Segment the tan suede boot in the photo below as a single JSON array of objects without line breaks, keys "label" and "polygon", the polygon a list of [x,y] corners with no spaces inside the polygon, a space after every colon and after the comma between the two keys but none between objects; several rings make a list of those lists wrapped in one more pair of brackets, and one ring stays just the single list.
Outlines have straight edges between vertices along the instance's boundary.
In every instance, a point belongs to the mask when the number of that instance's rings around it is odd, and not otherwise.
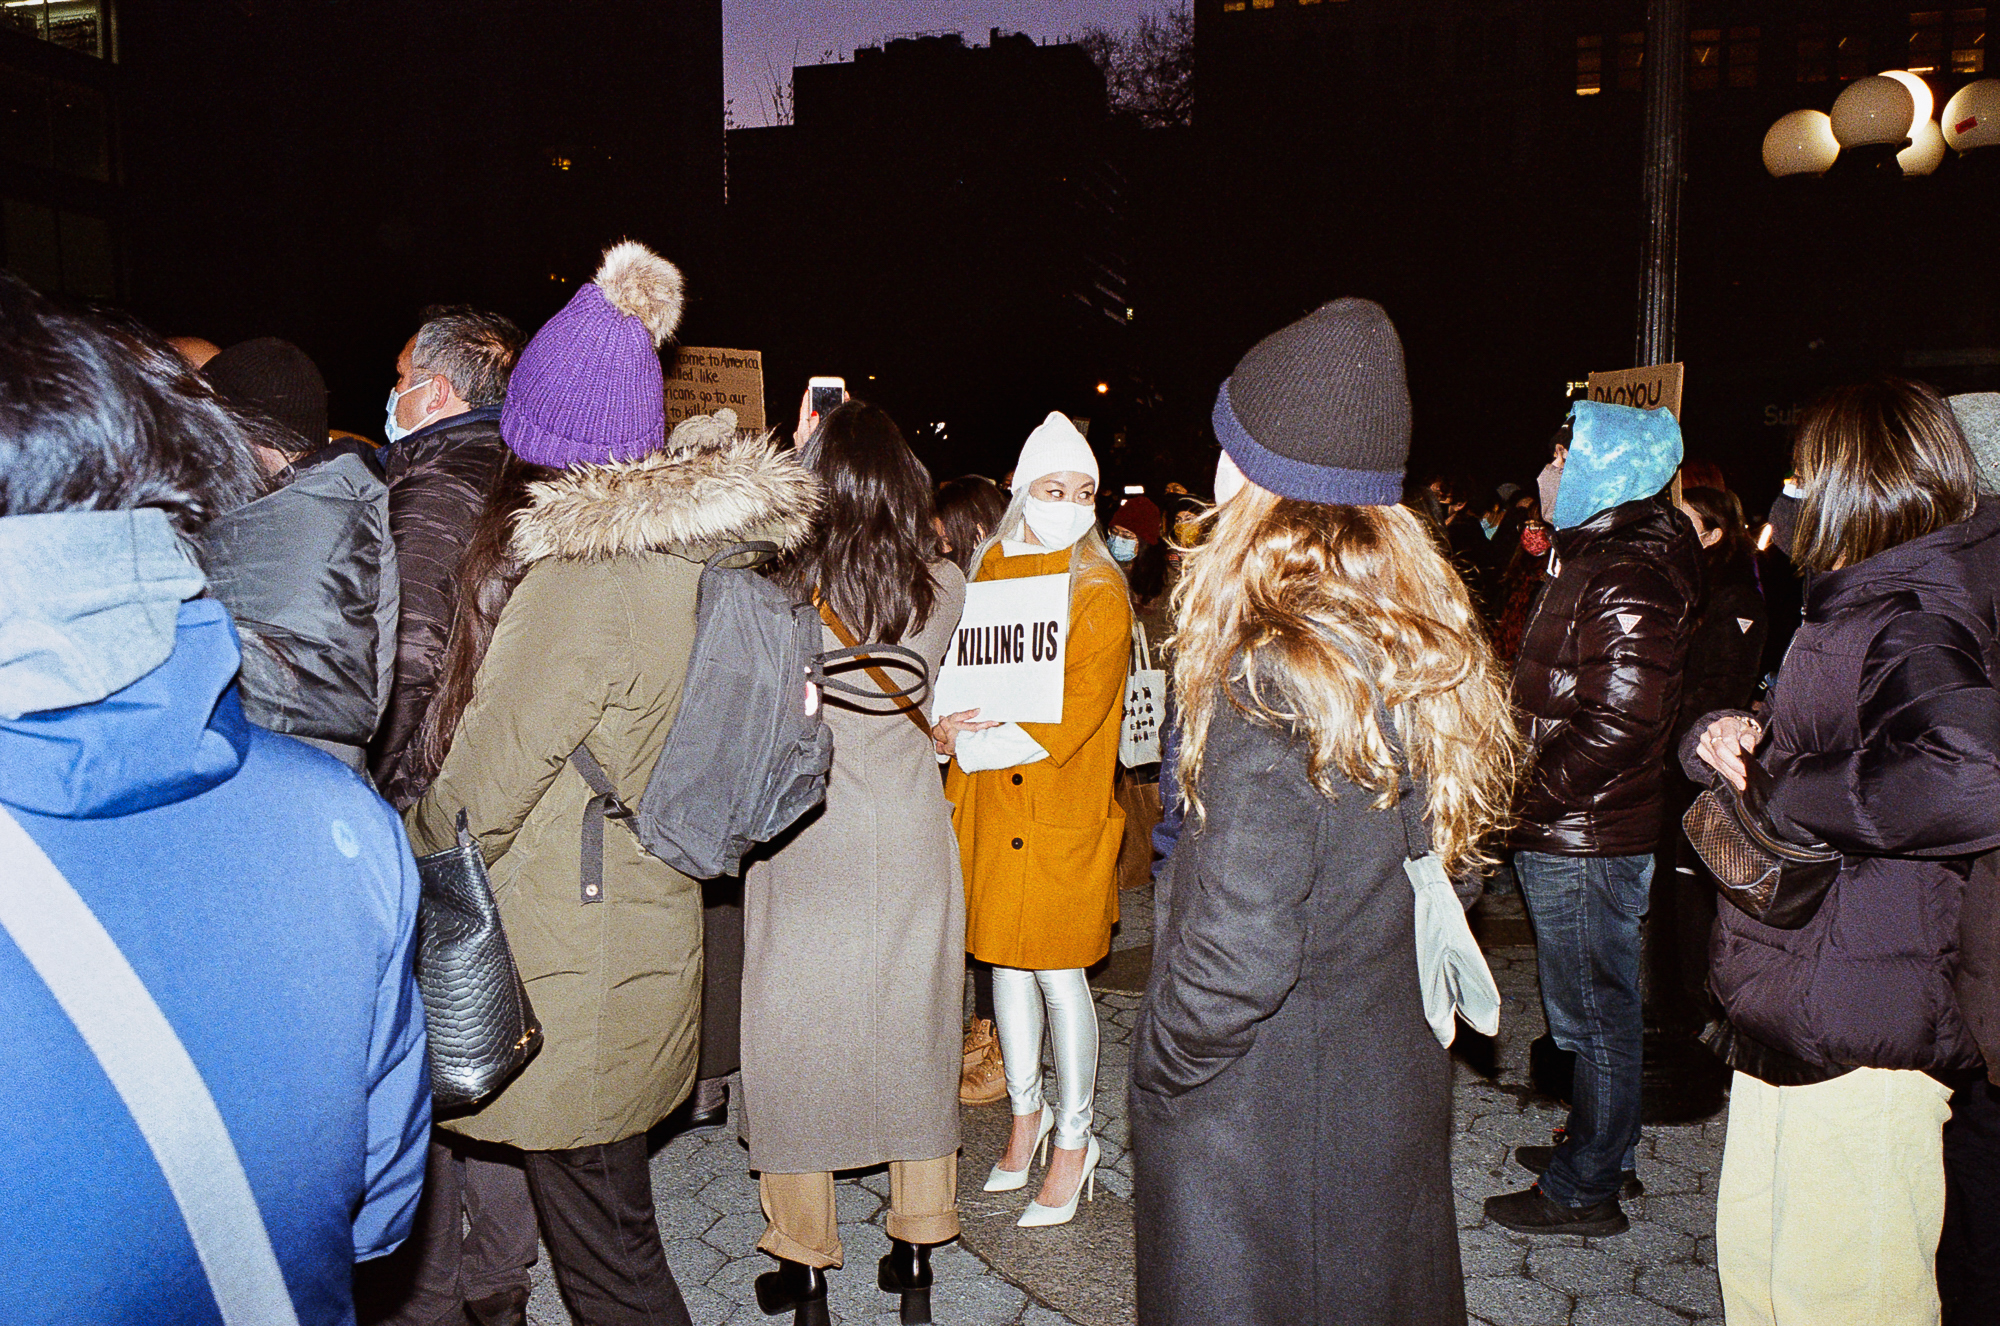
[{"label": "tan suede boot", "polygon": [[992,1021],[988,1019],[975,1019],[966,1032],[963,1045],[964,1054],[959,1096],[962,1103],[969,1105],[990,1104],[1005,1098],[1007,1094],[1002,1057]]}]

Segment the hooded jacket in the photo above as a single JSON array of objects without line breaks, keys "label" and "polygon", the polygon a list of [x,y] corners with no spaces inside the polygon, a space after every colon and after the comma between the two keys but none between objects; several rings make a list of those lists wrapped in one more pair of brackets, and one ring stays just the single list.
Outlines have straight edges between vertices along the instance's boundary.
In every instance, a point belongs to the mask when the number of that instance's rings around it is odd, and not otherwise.
[{"label": "hooded jacket", "polygon": [[542,1051],[490,1103],[440,1125],[474,1138],[536,1151],[612,1143],[649,1129],[689,1093],[695,1069],[702,982],[701,890],[613,822],[604,834],[602,898],[584,897],[580,881],[581,829],[590,789],[568,760],[585,743],[628,805],[636,805],[676,716],[694,639],[696,596],[704,559],[726,544],[756,537],[793,547],[808,531],[816,497],[812,478],[765,439],[724,442],[656,453],[635,461],[576,466],[537,485],[516,527],[514,553],[529,569],[505,604],[444,764],[406,819],[420,852],[448,846],[462,809],[484,852],[513,954],[545,1031]]},{"label": "hooded jacket", "polygon": [[[198,1068],[235,1146],[301,1323],[351,1324],[351,1263],[391,1252],[408,1233],[421,1186],[430,1116],[423,1016],[411,971],[418,879],[399,823],[363,781],[321,753],[248,724],[237,699],[238,643],[223,605],[193,596],[203,581],[158,510],[0,518],[0,802],[73,886],[132,966]],[[0,1321],[180,1326],[221,1320],[185,1223],[154,1156],[91,1050],[12,939],[0,931],[0,1004],[7,1024],[0,1084],[0,1186],[15,1204],[0,1252]]]},{"label": "hooded jacket", "polygon": [[1599,857],[1650,854],[1657,844],[1664,798],[1665,766],[1702,584],[1700,547],[1691,522],[1659,494],[1681,459],[1677,428],[1669,444],[1661,435],[1661,412],[1579,401],[1573,438],[1556,503],[1553,570],[1523,636],[1514,671],[1514,701],[1530,751],[1530,768],[1518,799],[1514,848],[1562,856]]},{"label": "hooded jacket", "polygon": [[[1812,921],[1795,931],[1767,928],[1731,906],[1720,906],[1712,940],[1710,982],[1734,1030],[1828,1075],[1853,1067],[1948,1071],[1975,1066],[1981,1058],[1953,985],[1958,972],[1961,903],[1975,858],[2000,846],[2000,640],[1994,596],[2000,585],[2000,503],[1986,498],[1972,518],[1836,571],[1816,575],[1774,695],[1764,762],[1774,775],[1773,819],[1843,852],[1847,859]],[[1705,780],[1708,772],[1691,752],[1707,722],[1698,723],[1681,749],[1688,776]],[[1755,1059],[1734,1055],[1736,1066],[1758,1073]],[[1981,955],[1990,979],[1992,940]]]},{"label": "hooded jacket", "polygon": [[200,540],[213,592],[228,608],[249,646],[245,651],[241,702],[251,722],[321,747],[358,771],[388,700],[393,675],[400,593],[396,554],[388,526],[389,489],[351,442],[327,447],[292,468],[283,486],[209,523]]},{"label": "hooded jacket", "polygon": [[414,746],[425,712],[436,690],[452,619],[454,580],[468,540],[507,452],[499,431],[500,406],[460,414],[416,432],[389,448],[387,519],[395,550],[400,583],[400,610],[396,631],[393,688],[370,754],[370,767],[381,794],[400,809],[412,804],[428,785],[423,770],[417,769]]}]

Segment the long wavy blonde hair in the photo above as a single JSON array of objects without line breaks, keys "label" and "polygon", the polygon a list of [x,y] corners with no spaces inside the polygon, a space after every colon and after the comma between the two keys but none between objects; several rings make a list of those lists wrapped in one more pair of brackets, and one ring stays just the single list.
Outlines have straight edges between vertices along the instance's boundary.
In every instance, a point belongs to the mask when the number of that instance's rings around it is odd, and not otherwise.
[{"label": "long wavy blonde hair", "polygon": [[1292,500],[1248,484],[1237,496],[1202,518],[1208,536],[1187,552],[1174,599],[1175,680],[1184,719],[1179,771],[1184,804],[1199,819],[1206,737],[1219,703],[1230,703],[1252,721],[1292,731],[1306,743],[1309,777],[1331,799],[1345,783],[1372,791],[1381,810],[1394,806],[1400,780],[1397,762],[1376,718],[1376,692],[1387,704],[1419,785],[1428,787],[1434,847],[1453,873],[1489,862],[1481,843],[1505,823],[1523,750],[1504,681],[1463,584],[1413,513],[1399,506],[1339,506]]}]

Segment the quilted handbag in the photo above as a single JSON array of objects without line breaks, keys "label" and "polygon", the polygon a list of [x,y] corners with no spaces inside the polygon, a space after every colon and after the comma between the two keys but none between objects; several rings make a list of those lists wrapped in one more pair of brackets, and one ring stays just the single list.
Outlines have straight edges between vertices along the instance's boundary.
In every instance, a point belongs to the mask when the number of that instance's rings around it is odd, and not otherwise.
[{"label": "quilted handbag", "polygon": [[1745,759],[1746,789],[1740,793],[1718,775],[1711,789],[1702,793],[1683,817],[1683,827],[1691,845],[1713,877],[1722,896],[1753,919],[1778,929],[1797,929],[1812,921],[1841,867],[1842,854],[1820,843],[1797,843],[1778,831],[1767,810],[1772,787],[1771,775],[1756,760]]},{"label": "quilted handbag", "polygon": [[460,810],[455,846],[417,859],[421,890],[418,912],[417,982],[425,1006],[434,1107],[440,1111],[473,1107],[493,1095],[539,1051],[543,1034],[513,959],[490,887],[483,856],[468,830],[465,812]]}]

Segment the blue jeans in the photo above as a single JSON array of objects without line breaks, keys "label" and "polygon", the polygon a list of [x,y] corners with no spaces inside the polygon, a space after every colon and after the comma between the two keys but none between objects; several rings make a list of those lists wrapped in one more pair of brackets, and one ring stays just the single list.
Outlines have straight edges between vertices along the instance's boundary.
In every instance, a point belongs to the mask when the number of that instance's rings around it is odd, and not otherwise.
[{"label": "blue jeans", "polygon": [[1595,1204],[1618,1193],[1623,1169],[1630,1167],[1639,1135],[1643,1030],[1640,983],[1640,921],[1647,909],[1654,859],[1651,855],[1601,858],[1567,857],[1518,851],[1514,864],[1536,935],[1540,985],[1550,1033],[1558,1046],[1577,1055],[1566,1137],[1540,1182],[1545,1195],[1571,1207]]}]

